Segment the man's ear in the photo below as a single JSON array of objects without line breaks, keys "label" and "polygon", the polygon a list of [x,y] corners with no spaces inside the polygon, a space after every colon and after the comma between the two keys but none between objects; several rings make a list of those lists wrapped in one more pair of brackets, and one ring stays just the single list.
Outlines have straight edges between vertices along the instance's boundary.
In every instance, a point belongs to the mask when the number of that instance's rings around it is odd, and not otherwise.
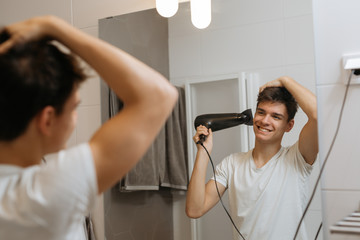
[{"label": "man's ear", "polygon": [[53,106],[47,106],[44,108],[38,113],[37,118],[37,126],[40,132],[45,135],[47,136],[51,135],[53,129],[54,121],[55,123],[56,112]]},{"label": "man's ear", "polygon": [[293,127],[294,126],[294,122],[295,122],[293,118],[292,120],[290,120],[287,124],[286,130],[284,131],[289,132],[290,132],[290,131]]}]

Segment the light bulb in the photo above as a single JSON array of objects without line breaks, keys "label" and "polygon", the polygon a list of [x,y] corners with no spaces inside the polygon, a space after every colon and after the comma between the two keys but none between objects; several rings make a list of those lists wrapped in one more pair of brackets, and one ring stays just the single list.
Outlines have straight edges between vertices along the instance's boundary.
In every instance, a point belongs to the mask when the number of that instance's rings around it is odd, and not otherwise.
[{"label": "light bulb", "polygon": [[210,25],[211,19],[211,0],[192,0],[190,1],[191,15],[191,20],[193,24],[196,28],[203,29]]},{"label": "light bulb", "polygon": [[172,17],[177,12],[178,8],[178,0],[156,0],[156,7],[157,11],[161,16],[166,17]]}]

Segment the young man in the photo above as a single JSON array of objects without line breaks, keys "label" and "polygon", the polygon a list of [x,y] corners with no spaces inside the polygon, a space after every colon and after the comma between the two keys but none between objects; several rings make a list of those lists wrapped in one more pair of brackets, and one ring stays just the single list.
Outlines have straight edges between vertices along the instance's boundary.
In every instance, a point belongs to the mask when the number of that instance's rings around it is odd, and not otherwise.
[{"label": "young man", "polygon": [[[0,193],[0,239],[26,239],[69,240],[80,239],[84,236],[82,222],[83,218],[92,208],[97,195],[103,192],[115,184],[133,167],[146,151],[168,117],[177,99],[177,90],[161,75],[124,52],[100,40],[87,35],[57,17],[44,16],[7,26],[1,33],[0,56]],[[84,76],[73,56],[63,53],[54,45],[52,40],[60,42],[94,68],[123,101],[125,106],[121,112],[103,125],[88,142],[64,151],[65,144],[76,124],[76,108],[80,101],[78,87]],[[59,151],[58,159],[41,164],[41,160],[44,155]]]},{"label": "young man", "polygon": [[[232,154],[223,160],[216,168],[216,178],[221,197],[227,188],[229,191],[229,201],[232,218],[245,239],[289,240],[293,238],[304,208],[307,202],[307,180],[318,152],[317,135],[317,120],[316,97],[308,90],[289,77],[281,77],[262,86],[257,101],[257,107],[253,121],[253,127],[255,135],[255,147],[248,152]],[[205,185],[206,170],[208,162],[208,157],[205,150],[197,143],[198,152],[188,189],[186,208],[187,215],[192,218],[199,218],[212,208],[219,200],[214,179],[209,180]],[[284,133],[290,131],[294,124],[294,116],[297,110],[297,102],[308,117],[308,121],[301,131],[298,142],[289,147],[282,147],[281,143]],[[200,134],[208,135],[204,145],[210,153],[212,149],[212,132],[203,126],[199,126],[193,140],[197,142]],[[306,233],[302,227],[299,239],[306,239]],[[234,239],[242,239],[238,233],[234,231]]]}]

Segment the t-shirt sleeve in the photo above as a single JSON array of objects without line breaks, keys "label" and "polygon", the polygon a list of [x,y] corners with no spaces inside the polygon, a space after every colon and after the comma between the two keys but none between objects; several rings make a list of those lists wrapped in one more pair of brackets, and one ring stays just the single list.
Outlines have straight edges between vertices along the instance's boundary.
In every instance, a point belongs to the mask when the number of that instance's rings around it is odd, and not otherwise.
[{"label": "t-shirt sleeve", "polygon": [[229,167],[229,166],[231,158],[231,155],[222,160],[216,167],[215,172],[215,177],[214,175],[211,179],[216,181],[221,184],[225,187],[227,188],[228,186]]},{"label": "t-shirt sleeve", "polygon": [[311,172],[313,168],[313,166],[307,163],[304,158],[300,152],[298,144],[298,142],[297,142],[289,148],[289,155],[290,153],[293,157],[296,169],[302,174],[303,177],[307,177]]}]

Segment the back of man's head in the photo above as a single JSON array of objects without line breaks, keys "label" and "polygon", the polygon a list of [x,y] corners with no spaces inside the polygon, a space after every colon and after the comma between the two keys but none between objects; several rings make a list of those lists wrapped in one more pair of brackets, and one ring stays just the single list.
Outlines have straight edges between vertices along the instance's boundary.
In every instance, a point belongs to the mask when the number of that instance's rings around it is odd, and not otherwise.
[{"label": "back of man's head", "polygon": [[284,87],[268,87],[258,94],[257,103],[257,107],[260,103],[267,102],[271,102],[275,103],[276,102],[284,104],[286,107],[288,115],[288,121],[292,120],[294,118],[298,108],[298,105],[296,101],[289,91]]},{"label": "back of man's head", "polygon": [[[0,141],[10,141],[18,137],[24,133],[30,121],[46,106],[52,106],[56,109],[56,114],[61,114],[64,105],[76,85],[85,79],[85,75],[73,55],[63,53],[55,46],[51,43],[44,40],[39,41],[30,42],[15,46],[10,49],[5,53],[0,55]],[[0,44],[10,38],[5,31],[0,34]]]}]

